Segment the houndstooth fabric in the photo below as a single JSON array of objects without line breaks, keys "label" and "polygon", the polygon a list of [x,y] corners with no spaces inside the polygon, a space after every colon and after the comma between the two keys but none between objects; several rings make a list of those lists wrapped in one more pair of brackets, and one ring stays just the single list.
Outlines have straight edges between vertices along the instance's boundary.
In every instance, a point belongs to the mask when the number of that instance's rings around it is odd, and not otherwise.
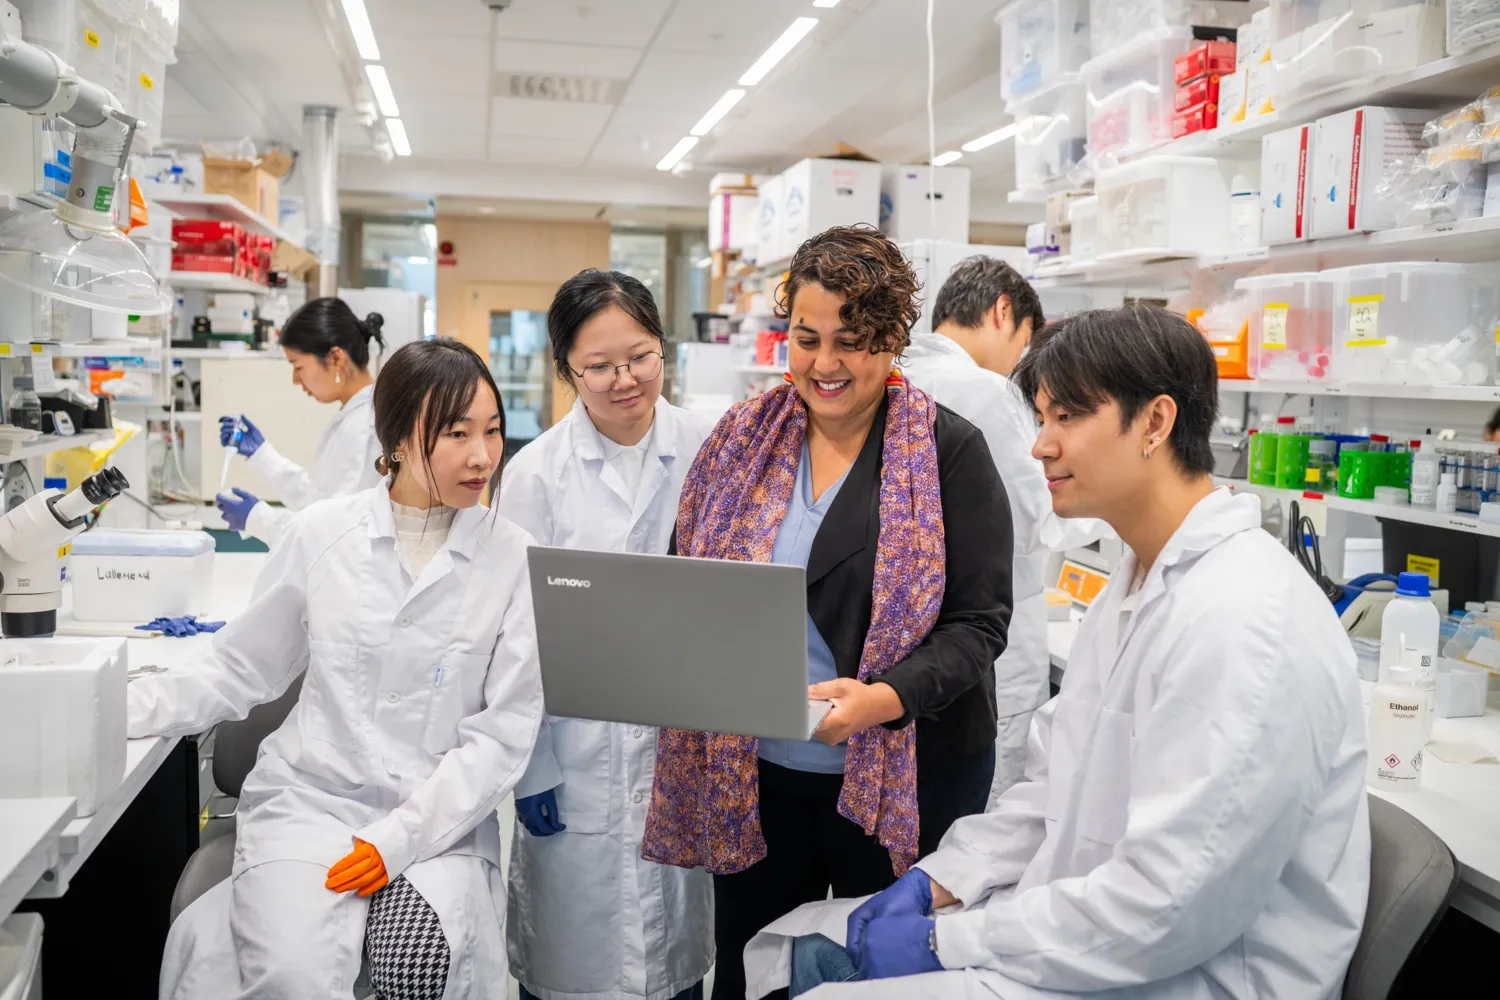
[{"label": "houndstooth fabric", "polygon": [[403,875],[372,896],[367,920],[365,946],[371,984],[380,1000],[442,1000],[450,964],[450,950],[437,914],[412,884]]}]

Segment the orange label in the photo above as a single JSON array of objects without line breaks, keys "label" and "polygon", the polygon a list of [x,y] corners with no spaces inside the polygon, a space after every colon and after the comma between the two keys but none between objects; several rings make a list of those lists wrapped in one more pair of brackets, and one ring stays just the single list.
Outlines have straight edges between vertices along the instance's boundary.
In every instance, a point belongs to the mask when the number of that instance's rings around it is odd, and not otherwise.
[{"label": "orange label", "polygon": [[1108,575],[1065,559],[1060,572],[1057,587],[1085,606],[1089,606],[1102,590],[1108,581]]}]

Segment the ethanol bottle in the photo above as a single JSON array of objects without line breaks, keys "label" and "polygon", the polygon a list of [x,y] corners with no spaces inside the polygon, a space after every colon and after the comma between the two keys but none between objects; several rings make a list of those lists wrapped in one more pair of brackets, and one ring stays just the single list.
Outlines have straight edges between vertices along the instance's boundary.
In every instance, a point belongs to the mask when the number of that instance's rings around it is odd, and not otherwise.
[{"label": "ethanol bottle", "polygon": [[1430,597],[1429,579],[1425,573],[1404,572],[1399,575],[1395,595],[1385,608],[1381,622],[1380,679],[1385,680],[1389,667],[1402,663],[1405,649],[1415,650],[1425,663],[1418,663],[1418,668],[1435,668],[1438,649],[1440,617]]},{"label": "ethanol bottle", "polygon": [[1414,669],[1396,663],[1390,669],[1390,678],[1377,684],[1372,693],[1368,732],[1367,785],[1385,791],[1414,791],[1420,789],[1423,745],[1422,736],[1423,718],[1428,709],[1426,693],[1416,687]]}]

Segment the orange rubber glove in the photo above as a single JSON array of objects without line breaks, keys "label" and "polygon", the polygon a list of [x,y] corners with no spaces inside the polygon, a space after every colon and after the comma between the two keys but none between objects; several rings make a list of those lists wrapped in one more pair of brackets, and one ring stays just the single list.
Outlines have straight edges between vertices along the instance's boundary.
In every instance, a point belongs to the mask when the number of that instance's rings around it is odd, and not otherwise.
[{"label": "orange rubber glove", "polygon": [[370,843],[356,840],[355,849],[329,869],[325,888],[338,892],[357,890],[357,896],[367,897],[385,887],[389,880],[383,860],[377,849]]}]

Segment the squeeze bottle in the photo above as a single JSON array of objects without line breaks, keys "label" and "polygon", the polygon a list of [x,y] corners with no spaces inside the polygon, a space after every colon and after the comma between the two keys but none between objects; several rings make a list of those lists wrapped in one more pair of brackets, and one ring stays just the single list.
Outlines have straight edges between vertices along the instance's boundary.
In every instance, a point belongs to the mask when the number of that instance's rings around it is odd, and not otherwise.
[{"label": "squeeze bottle", "polygon": [[1386,605],[1381,622],[1380,679],[1385,680],[1389,667],[1402,663],[1404,649],[1411,648],[1420,656],[1417,669],[1435,669],[1439,637],[1439,613],[1430,598],[1429,580],[1426,574],[1406,572],[1399,574],[1395,596]]},{"label": "squeeze bottle", "polygon": [[1367,785],[1385,791],[1414,791],[1420,788],[1422,760],[1422,718],[1428,707],[1426,694],[1415,686],[1414,670],[1399,663],[1390,667],[1390,679],[1377,684],[1372,693],[1369,723]]}]

